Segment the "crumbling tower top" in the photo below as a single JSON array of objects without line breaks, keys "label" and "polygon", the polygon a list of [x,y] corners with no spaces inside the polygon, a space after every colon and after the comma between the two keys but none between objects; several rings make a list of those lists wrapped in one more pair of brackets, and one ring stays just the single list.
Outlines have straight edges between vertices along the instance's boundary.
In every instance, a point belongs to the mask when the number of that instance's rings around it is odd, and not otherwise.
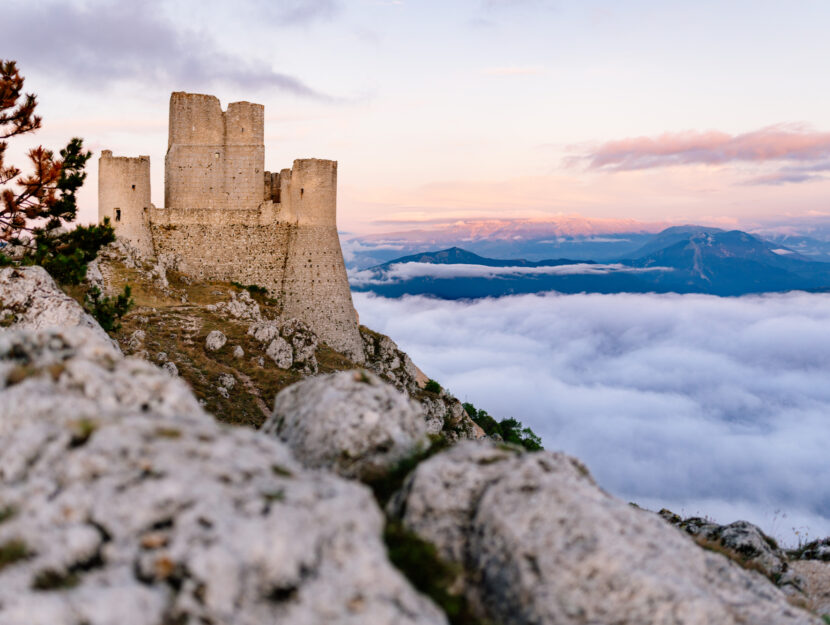
[{"label": "crumbling tower top", "polygon": [[168,150],[165,161],[165,208],[178,208],[256,209],[262,200],[264,164],[264,106],[248,102],[232,102],[224,113],[217,98],[209,95],[174,92],[170,97],[169,136]]}]

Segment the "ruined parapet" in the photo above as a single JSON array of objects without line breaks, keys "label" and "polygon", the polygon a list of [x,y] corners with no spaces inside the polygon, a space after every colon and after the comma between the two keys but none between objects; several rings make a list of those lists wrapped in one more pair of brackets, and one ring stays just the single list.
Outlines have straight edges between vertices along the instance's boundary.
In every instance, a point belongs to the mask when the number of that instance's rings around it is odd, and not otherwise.
[{"label": "ruined parapet", "polygon": [[153,254],[153,246],[149,226],[149,215],[151,204],[150,156],[128,157],[113,157],[111,150],[103,150],[99,159],[98,196],[98,216],[99,222],[109,217],[117,235],[127,240],[143,254],[149,256]]},{"label": "ruined parapet", "polygon": [[[264,106],[247,102],[232,103],[224,113],[217,97],[176,92],[170,98],[169,141],[165,164],[165,208],[154,208],[149,205],[149,160],[102,157],[100,217],[109,215],[117,203],[106,194],[127,193],[122,174],[107,175],[110,160],[141,161],[146,175],[146,211],[137,213],[131,204],[129,217],[118,232],[136,243],[142,243],[157,254],[175,258],[179,271],[198,279],[242,282],[266,287],[281,303],[283,317],[303,319],[324,342],[358,362],[363,362],[364,355],[336,226],[337,161],[318,159],[300,159],[278,173],[264,171]],[[127,217],[122,206],[121,221]]]},{"label": "ruined parapet", "polygon": [[255,209],[262,200],[262,178],[264,170],[264,109],[262,105],[245,102],[230,103],[226,112],[222,111],[219,100],[214,96],[176,92],[171,95],[170,104],[168,151],[165,160],[165,207],[173,208]]}]

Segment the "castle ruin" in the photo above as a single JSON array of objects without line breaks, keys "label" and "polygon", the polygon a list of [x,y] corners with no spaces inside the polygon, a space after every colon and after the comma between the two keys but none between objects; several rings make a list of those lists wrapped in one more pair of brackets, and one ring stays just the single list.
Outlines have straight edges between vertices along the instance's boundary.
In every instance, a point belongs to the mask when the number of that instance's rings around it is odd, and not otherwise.
[{"label": "castle ruin", "polygon": [[295,159],[292,168],[270,173],[264,169],[264,106],[247,102],[230,103],[224,112],[216,96],[173,92],[170,101],[168,149],[165,160],[165,208],[156,208],[150,201],[150,156],[114,157],[109,149],[102,151],[99,163],[99,222],[108,216],[118,236],[127,240],[146,256],[172,260],[181,272],[196,279],[230,281],[263,286],[278,300],[282,316],[302,319],[329,345],[360,363],[365,359],[336,227],[337,161],[314,159]]}]

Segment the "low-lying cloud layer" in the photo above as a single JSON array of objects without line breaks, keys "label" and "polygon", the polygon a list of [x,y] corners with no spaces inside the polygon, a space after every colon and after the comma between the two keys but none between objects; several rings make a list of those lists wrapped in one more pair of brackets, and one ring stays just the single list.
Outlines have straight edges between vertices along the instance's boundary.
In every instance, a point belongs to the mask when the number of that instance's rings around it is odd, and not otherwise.
[{"label": "low-lying cloud layer", "polygon": [[425,372],[456,394],[499,417],[516,416],[541,435],[547,448],[564,450],[584,459],[601,485],[619,496],[651,506],[667,506],[686,514],[710,514],[723,523],[745,517],[789,542],[795,541],[793,527],[814,537],[830,534],[830,487],[825,480],[830,420],[830,295],[793,294],[732,298],[692,295],[525,295],[465,303],[413,297],[395,301],[357,293],[354,299],[363,323],[394,338]]},{"label": "low-lying cloud layer", "polygon": [[534,267],[518,266],[493,267],[474,264],[441,264],[412,262],[391,264],[384,272],[366,270],[349,272],[349,282],[355,286],[364,286],[374,284],[388,284],[426,277],[438,279],[467,278],[478,278],[493,279],[526,275],[600,275],[614,273],[638,273],[660,271],[672,271],[672,268],[662,267],[636,268],[618,264],[601,264],[579,263],[563,265]]}]

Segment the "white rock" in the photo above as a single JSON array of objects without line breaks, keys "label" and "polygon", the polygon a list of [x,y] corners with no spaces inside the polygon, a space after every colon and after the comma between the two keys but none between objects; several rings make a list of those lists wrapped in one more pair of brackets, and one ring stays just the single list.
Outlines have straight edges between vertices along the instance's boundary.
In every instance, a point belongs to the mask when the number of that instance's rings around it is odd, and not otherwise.
[{"label": "white rock", "polygon": [[163,364],[161,368],[169,374],[174,377],[179,375],[178,369],[175,363],[171,361],[168,361]]},{"label": "white rock", "polygon": [[233,356],[236,358],[240,358],[244,357],[244,351],[242,347],[238,345],[234,347],[233,352]]},{"label": "white rock", "polygon": [[226,337],[221,331],[213,330],[207,336],[205,346],[208,351],[216,351],[222,348],[227,341]]},{"label": "white rock", "polygon": [[218,381],[219,385],[229,390],[233,389],[236,383],[235,377],[231,374],[227,373],[219,374]]},{"label": "white rock", "polygon": [[749,572],[722,555],[701,549],[688,537],[653,514],[635,508],[599,490],[581,463],[560,453],[544,452],[522,454],[490,444],[462,442],[447,452],[429,459],[418,467],[395,502],[406,526],[434,544],[444,557],[463,566],[468,597],[490,620],[508,625],[547,623],[559,625],[598,623],[650,625],[676,623],[685,625],[736,624],[772,625],[821,623],[817,618],[791,605],[782,591],[757,572]]},{"label": "white rock", "polygon": [[144,330],[137,329],[130,336],[128,340],[128,344],[131,350],[137,350],[141,348],[146,338],[146,334]]},{"label": "white rock", "polygon": [[[418,595],[389,563],[380,537],[384,519],[367,488],[327,473],[302,469],[279,440],[244,428],[223,427],[201,411],[187,387],[150,364],[134,362],[90,339],[91,330],[74,329],[36,334],[12,331],[0,335],[0,504],[12,514],[0,524],[0,546],[18,544],[27,554],[0,567],[0,622],[4,625],[158,625],[171,622],[192,623],[390,624],[421,625],[446,623],[446,619],[430,602]],[[188,392],[180,402],[173,401],[180,388]],[[26,377],[16,372],[26,363]]]},{"label": "white rock", "polygon": [[277,337],[269,344],[265,354],[274,361],[279,368],[288,369],[293,365],[293,351],[291,345],[281,337]]},{"label": "white rock", "polygon": [[257,321],[261,319],[261,311],[258,304],[246,290],[239,292],[232,292],[230,301],[226,302],[222,302],[206,306],[210,310],[240,320],[246,320]]},{"label": "white rock", "polygon": [[188,386],[180,379],[172,377],[148,362],[138,358],[124,358],[106,341],[101,341],[96,333],[86,328],[68,328],[64,330],[49,330],[36,333],[24,331],[7,331],[0,334],[0,386],[2,398],[0,402],[0,436],[9,428],[20,427],[56,412],[69,419],[86,419],[103,411],[120,412],[151,412],[168,416],[180,414],[199,414],[206,417]]},{"label": "white rock", "polygon": [[248,329],[247,334],[254,337],[259,342],[264,344],[269,343],[277,337],[280,336],[280,323],[275,320],[266,320],[251,324]]},{"label": "white rock", "polygon": [[420,406],[372,373],[361,371],[345,371],[328,375],[309,378],[288,387],[277,395],[273,414],[262,427],[263,432],[276,435],[289,445],[307,467],[331,469],[344,476],[368,479],[382,475],[419,449],[428,445],[425,424]]},{"label": "white rock", "polygon": [[29,267],[7,267],[0,270],[0,319],[10,315],[14,318],[13,327],[36,330],[50,328],[63,328],[79,326],[91,329],[101,339],[114,344],[100,326],[77,302],[62,291],[44,268],[37,266]]}]

